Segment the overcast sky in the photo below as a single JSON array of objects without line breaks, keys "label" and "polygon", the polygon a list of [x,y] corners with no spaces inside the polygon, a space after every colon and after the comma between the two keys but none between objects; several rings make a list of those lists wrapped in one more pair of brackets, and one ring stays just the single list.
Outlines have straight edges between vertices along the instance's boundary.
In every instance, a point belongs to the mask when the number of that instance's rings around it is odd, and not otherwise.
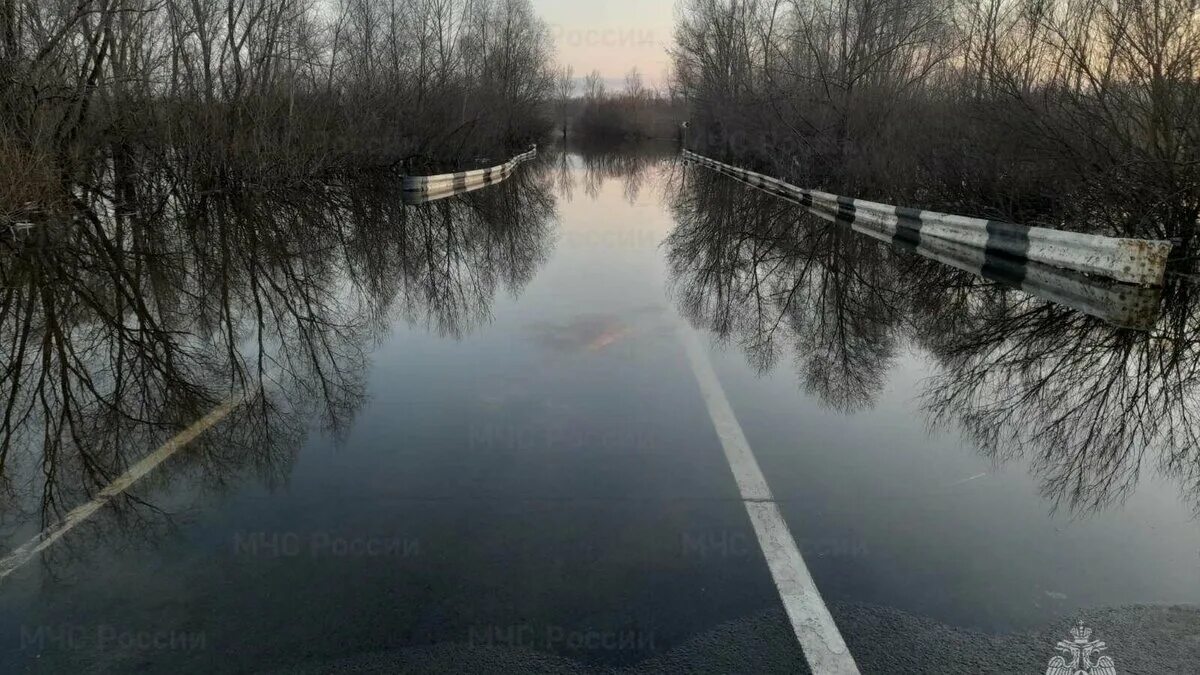
[{"label": "overcast sky", "polygon": [[675,0],[533,0],[534,7],[550,28],[557,47],[557,59],[561,64],[574,66],[577,78],[597,69],[611,83],[623,82],[624,74],[635,66],[642,72],[648,85],[660,85],[668,68],[667,48],[672,44]]}]

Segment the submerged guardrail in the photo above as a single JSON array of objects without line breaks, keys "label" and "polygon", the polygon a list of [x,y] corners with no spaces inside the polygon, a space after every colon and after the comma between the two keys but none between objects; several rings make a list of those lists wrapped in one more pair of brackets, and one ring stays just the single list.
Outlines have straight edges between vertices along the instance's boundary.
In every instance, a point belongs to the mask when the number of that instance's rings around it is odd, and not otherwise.
[{"label": "submerged guardrail", "polygon": [[506,177],[495,178],[489,182],[480,182],[467,186],[452,186],[436,187],[428,190],[406,191],[402,192],[403,202],[409,205],[417,205],[429,203],[468,193],[485,188],[503,181]]},{"label": "submerged guardrail", "polygon": [[[1100,319],[1119,327],[1146,330],[1152,328],[1158,317],[1161,300],[1161,289],[1156,287],[1136,286],[1086,276],[1078,272],[1006,255],[996,255],[979,246],[932,237],[921,237],[918,230],[902,226],[889,231],[862,220],[849,221],[853,230],[882,242],[986,279],[1006,284],[1038,297]],[[842,212],[812,207],[807,201],[789,192],[773,189],[773,185],[747,179],[730,173],[731,177],[774,196],[807,208],[815,215],[830,222],[847,222]]]},{"label": "submerged guardrail", "polygon": [[505,163],[494,167],[469,171],[427,176],[407,176],[403,178],[402,185],[405,201],[412,203],[424,203],[475,190],[507,179],[519,165],[536,157],[538,146],[534,145],[530,150],[514,157]]},{"label": "submerged guardrail", "polygon": [[1173,246],[1171,242],[1106,237],[948,214],[884,204],[800,188],[775,178],[736,167],[684,150],[683,158],[740,180],[775,195],[795,200],[813,212],[833,215],[837,219],[891,237],[901,234],[915,241],[924,241],[928,238],[950,242],[983,252],[988,256],[1003,256],[1020,261],[1027,261],[1142,286],[1162,286],[1168,254]]}]

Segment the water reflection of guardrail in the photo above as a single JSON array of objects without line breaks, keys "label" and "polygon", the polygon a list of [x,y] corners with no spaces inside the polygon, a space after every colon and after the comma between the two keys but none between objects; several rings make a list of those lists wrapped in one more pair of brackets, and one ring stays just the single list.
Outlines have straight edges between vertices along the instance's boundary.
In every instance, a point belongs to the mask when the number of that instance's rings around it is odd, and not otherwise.
[{"label": "water reflection of guardrail", "polygon": [[893,239],[864,227],[852,225],[855,230],[955,268],[1018,288],[1035,296],[1098,318],[1119,327],[1149,330],[1157,320],[1161,299],[1161,289],[1157,287],[1141,287],[1090,278],[1078,273],[1032,262],[1023,262],[990,257],[983,250],[955,243],[931,239],[910,243],[899,237]]},{"label": "water reflection of guardrail", "polygon": [[723,171],[720,172],[774,196],[807,208],[815,215],[827,221],[847,223],[855,231],[894,246],[984,278],[1006,284],[1038,297],[1103,320],[1115,326],[1147,330],[1151,328],[1158,317],[1162,290],[1156,287],[1139,287],[1088,277],[1080,273],[1031,261],[995,254],[986,248],[933,237],[922,237],[918,229],[901,225],[890,230],[877,227],[872,221],[851,220],[841,211],[813,208],[804,200],[787,191],[777,190],[776,186]]},{"label": "water reflection of guardrail", "polygon": [[[875,408],[886,395],[899,362],[918,364],[922,374],[907,388],[931,432],[961,434],[962,442],[996,464],[1025,463],[1037,492],[1055,508],[1083,516],[1122,503],[1153,473],[1153,491],[1175,483],[1188,507],[1200,514],[1200,320],[1200,285],[1168,279],[1152,330],[1127,329],[1141,318],[1135,311],[1104,307],[1132,300],[1128,292],[1147,298],[1151,315],[1157,292],[1020,263],[1006,269],[998,256],[980,257],[980,250],[942,249],[936,239],[894,236],[889,247],[842,224],[812,222],[793,200],[739,186],[715,171],[683,172],[669,194],[675,225],[663,245],[669,266],[668,291],[679,312],[692,324],[710,331],[719,343],[735,347],[758,370],[789,369],[807,397],[833,412],[852,413]],[[1018,271],[1026,292],[985,280]],[[926,255],[902,255],[905,247]]]},{"label": "water reflection of guardrail", "polygon": [[531,150],[516,156],[505,163],[494,167],[469,171],[428,176],[406,176],[401,183],[405,202],[412,204],[425,203],[480,189],[507,179],[520,164],[536,157],[537,149],[536,144]]},{"label": "water reflection of guardrail", "polygon": [[800,188],[775,178],[736,167],[684,150],[683,158],[742,181],[778,196],[798,200],[801,205],[816,213],[833,214],[839,219],[890,236],[905,235],[923,240],[933,238],[978,250],[990,256],[996,255],[1104,277],[1141,286],[1162,286],[1168,254],[1173,246],[1170,242],[1115,238],[1014,224],[889,205]]},{"label": "water reflection of guardrail", "polygon": [[[316,429],[339,438],[365,402],[370,349],[398,324],[457,339],[489,323],[497,296],[517,297],[545,263],[552,247],[554,200],[544,176],[528,166],[507,183],[429,208],[406,208],[397,177],[373,172],[345,176],[315,189],[209,191],[203,184],[176,180],[178,169],[163,164],[161,173],[146,173],[139,199],[124,203],[141,223],[152,223],[154,236],[137,239],[120,226],[111,182],[77,203],[78,211],[49,216],[10,247],[8,224],[0,221],[0,426],[0,483],[5,486],[5,514],[22,514],[30,524],[59,522],[71,505],[91,503],[98,490],[242,387],[268,383],[257,405],[236,407],[223,421],[156,470],[154,482],[163,490],[172,480],[227,485],[249,475],[270,486],[285,483],[306,435]],[[115,500],[104,507],[122,516],[89,523],[88,539],[159,536],[164,513],[146,500]],[[93,224],[74,237],[70,223]],[[239,242],[236,254],[214,242]],[[171,208],[162,209],[161,196],[168,195]],[[120,373],[120,386],[112,386],[112,373]],[[198,286],[223,292],[193,293]]]}]

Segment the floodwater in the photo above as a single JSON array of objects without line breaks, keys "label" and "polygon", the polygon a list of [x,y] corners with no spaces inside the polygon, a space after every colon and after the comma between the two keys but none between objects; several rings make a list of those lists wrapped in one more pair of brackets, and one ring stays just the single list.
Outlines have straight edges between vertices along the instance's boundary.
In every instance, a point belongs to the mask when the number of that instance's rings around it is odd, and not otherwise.
[{"label": "floodwater", "polygon": [[[820,593],[863,672],[1044,670],[1067,626],[1086,619],[1120,664],[1200,656],[1194,637],[1200,578],[1196,315],[1188,286],[1147,293],[1076,279],[1038,295],[865,236],[658,150],[622,153],[546,153],[500,185],[424,205],[407,205],[389,184],[348,184],[290,194],[172,196],[150,221],[104,211],[78,235],[54,232],[6,251],[0,330],[4,350],[0,592],[0,672],[585,672],[616,668],[645,672],[797,672],[806,668],[684,344],[698,338]],[[103,490],[156,450],[161,461],[111,500]],[[963,665],[961,652],[984,644],[1002,659]],[[186,429],[200,432],[175,446],[167,442]]]}]

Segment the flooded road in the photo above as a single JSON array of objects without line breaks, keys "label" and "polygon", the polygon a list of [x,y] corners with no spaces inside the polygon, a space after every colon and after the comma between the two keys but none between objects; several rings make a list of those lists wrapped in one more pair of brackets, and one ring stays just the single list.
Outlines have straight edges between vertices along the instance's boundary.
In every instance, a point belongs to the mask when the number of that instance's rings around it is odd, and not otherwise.
[{"label": "flooded road", "polygon": [[[406,205],[389,185],[357,184],[246,199],[175,194],[159,227],[99,218],[89,234],[7,254],[0,328],[6,351],[0,582],[0,672],[597,672],[804,672],[808,665],[754,510],[766,501],[786,526],[820,597],[862,672],[1040,672],[1078,620],[1106,642],[1119,666],[1171,671],[1196,659],[1200,594],[1196,311],[1187,286],[1148,300],[1132,290],[1080,282],[1048,300],[813,217],[790,204],[662,153],[546,154],[499,185],[428,204]],[[770,500],[749,499],[729,445],[736,426],[770,490]],[[158,448],[159,460],[122,495],[104,491]],[[236,400],[184,445],[177,435]],[[1134,314],[1101,311],[1127,301]],[[84,518],[67,514],[100,499]]]}]

